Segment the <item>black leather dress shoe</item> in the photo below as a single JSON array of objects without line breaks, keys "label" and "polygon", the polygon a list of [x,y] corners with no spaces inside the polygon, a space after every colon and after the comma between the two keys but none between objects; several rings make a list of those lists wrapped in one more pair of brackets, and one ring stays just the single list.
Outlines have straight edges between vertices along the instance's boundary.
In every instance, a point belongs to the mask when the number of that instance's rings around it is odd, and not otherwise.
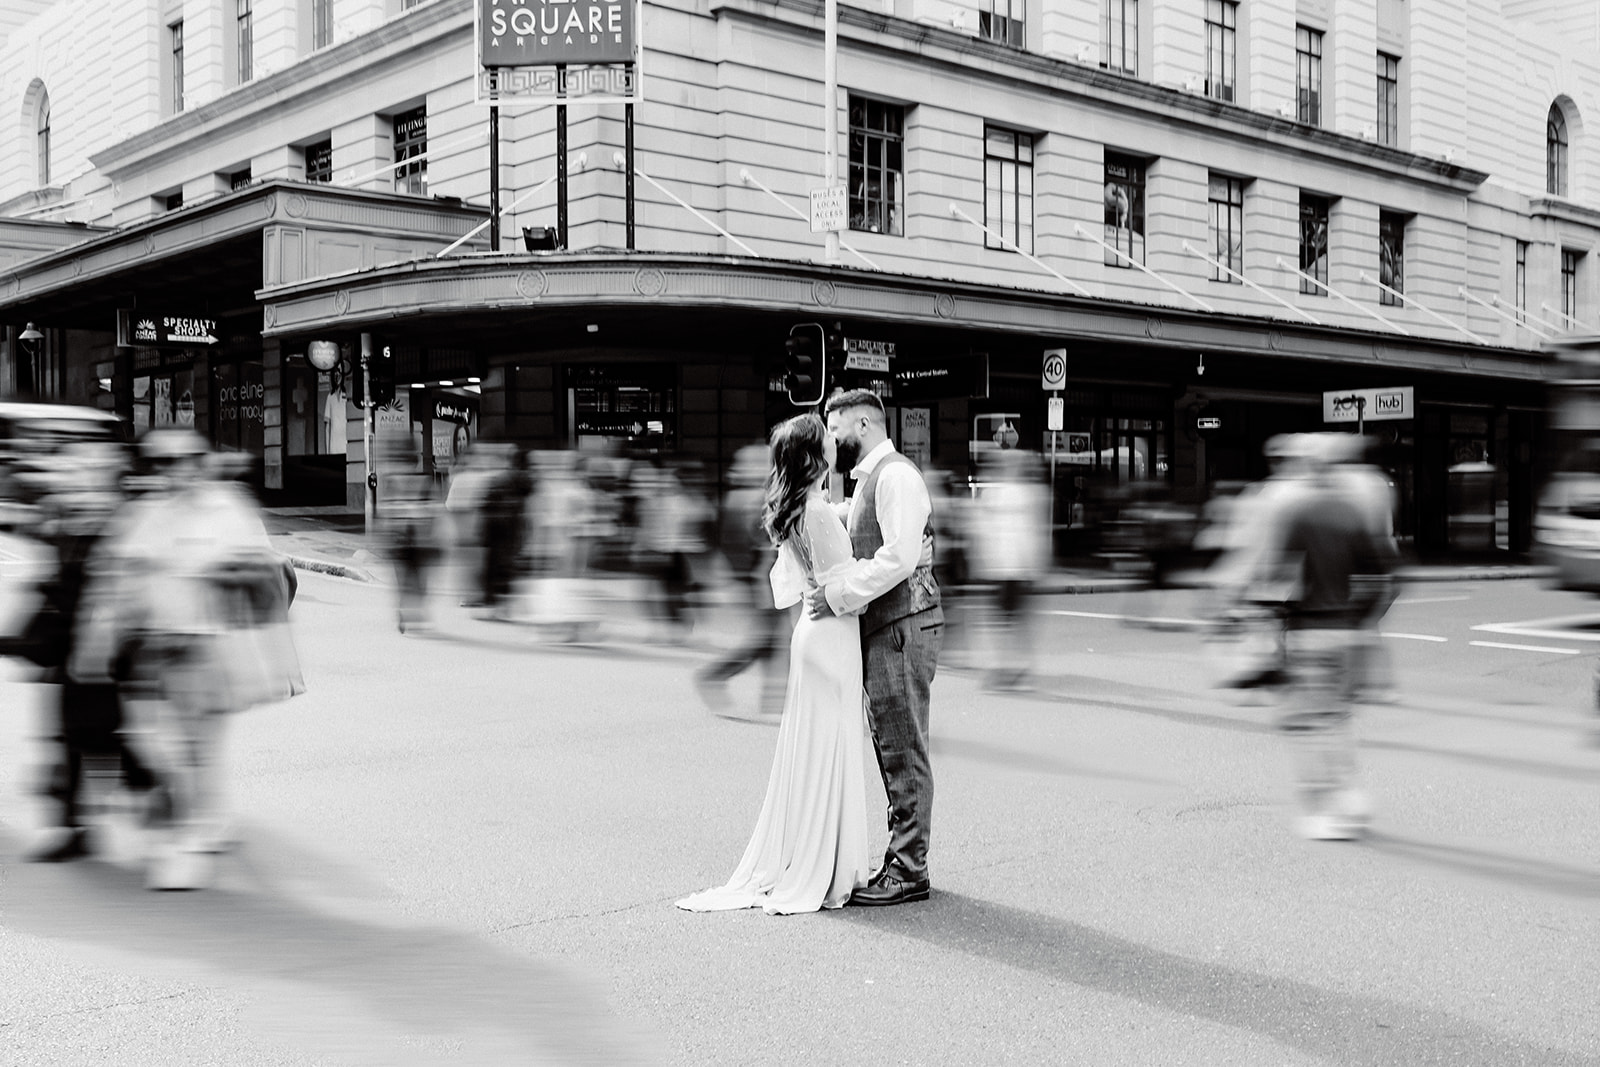
[{"label": "black leather dress shoe", "polygon": [[908,902],[926,900],[930,892],[930,882],[926,879],[915,881],[903,881],[890,874],[882,874],[870,884],[855,891],[849,899],[849,905],[867,907],[890,906]]}]

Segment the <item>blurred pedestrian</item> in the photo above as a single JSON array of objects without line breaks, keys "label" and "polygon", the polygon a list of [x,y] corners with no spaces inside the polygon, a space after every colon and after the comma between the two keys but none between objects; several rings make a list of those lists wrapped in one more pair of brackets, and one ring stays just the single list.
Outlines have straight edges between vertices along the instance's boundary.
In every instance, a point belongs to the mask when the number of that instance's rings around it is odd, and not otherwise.
[{"label": "blurred pedestrian", "polygon": [[727,474],[731,487],[725,495],[720,522],[720,548],[728,563],[734,584],[739,638],[732,649],[695,673],[696,687],[707,704],[715,708],[727,706],[727,681],[760,662],[764,667],[764,682],[758,708],[763,713],[780,713],[787,667],[785,647],[787,613],[775,606],[768,577],[777,551],[762,527],[764,488],[770,467],[768,447],[754,443],[739,450]]},{"label": "blurred pedestrian", "polygon": [[1362,835],[1370,818],[1370,804],[1358,783],[1353,711],[1366,628],[1374,627],[1392,600],[1393,543],[1374,533],[1358,501],[1342,486],[1332,470],[1336,435],[1315,435],[1303,450],[1304,490],[1285,503],[1271,529],[1270,540],[1257,563],[1265,576],[1293,590],[1285,599],[1285,640],[1291,703],[1279,724],[1292,744],[1301,834],[1313,840],[1350,840]]},{"label": "blurred pedestrian", "polygon": [[41,606],[25,636],[21,652],[46,670],[40,680],[51,685],[56,697],[56,761],[49,772],[46,795],[57,803],[57,819],[27,854],[30,860],[52,862],[71,860],[92,853],[85,807],[88,772],[95,764],[105,765],[133,793],[144,795],[155,785],[153,775],[122,738],[123,713],[116,685],[109,679],[76,680],[65,670],[81,636],[78,616],[88,559],[121,502],[120,479],[126,464],[123,446],[109,442],[75,442],[62,448],[40,508],[48,517],[37,531],[52,547],[56,563],[55,575],[46,585]]},{"label": "blurred pedestrian", "polygon": [[512,449],[507,466],[492,478],[485,493],[481,507],[484,554],[480,578],[481,606],[489,618],[506,618],[510,607],[509,600],[521,572],[523,551],[527,535],[526,504],[533,490],[525,451]]},{"label": "blurred pedestrian", "polygon": [[945,635],[940,657],[952,666],[962,666],[975,650],[970,607],[971,560],[970,533],[972,502],[965,480],[958,481],[949,470],[931,469],[924,474],[932,508],[934,553],[933,573],[940,590],[945,622]]},{"label": "blurred pedestrian", "polygon": [[633,481],[638,491],[638,524],[635,536],[635,563],[644,575],[655,580],[658,592],[655,604],[670,641],[676,643],[685,640],[694,623],[689,609],[693,577],[692,558],[706,548],[702,528],[709,507],[683,482],[673,468],[663,463],[642,464]]},{"label": "blurred pedestrian", "polygon": [[406,473],[391,476],[389,480],[390,494],[381,516],[388,552],[395,571],[397,604],[397,625],[401,634],[428,626],[427,600],[429,577],[441,554],[439,539],[439,511],[441,506],[434,477],[425,473]]},{"label": "blurred pedestrian", "polygon": [[1032,454],[1018,450],[1003,450],[992,454],[983,475],[983,487],[973,504],[971,553],[975,579],[988,590],[990,651],[984,687],[992,691],[1014,691],[1026,688],[1033,664],[1031,593],[1048,565],[1049,523],[1047,492],[1039,477],[1039,467]]},{"label": "blurred pedestrian", "polygon": [[222,744],[226,715],[259,704],[283,699],[303,690],[304,683],[288,629],[287,612],[295,587],[293,570],[271,547],[254,502],[222,466],[211,462],[206,441],[187,429],[162,429],[149,431],[139,445],[151,470],[148,492],[127,504],[91,558],[79,617],[83,633],[69,664],[70,675],[79,682],[120,681],[124,695],[128,743],[155,768],[165,810],[153,805],[154,833],[147,878],[152,889],[197,889],[210,881],[211,854],[226,848],[231,838],[223,797]]},{"label": "blurred pedestrian", "polygon": [[[1391,556],[1399,557],[1394,532],[1394,489],[1387,476],[1372,460],[1373,439],[1361,435],[1329,434],[1331,474],[1333,482],[1358,508],[1371,535],[1387,546]],[[1358,701],[1365,703],[1393,703],[1398,698],[1392,660],[1377,631],[1375,622],[1361,631],[1363,640],[1358,651]]]}]

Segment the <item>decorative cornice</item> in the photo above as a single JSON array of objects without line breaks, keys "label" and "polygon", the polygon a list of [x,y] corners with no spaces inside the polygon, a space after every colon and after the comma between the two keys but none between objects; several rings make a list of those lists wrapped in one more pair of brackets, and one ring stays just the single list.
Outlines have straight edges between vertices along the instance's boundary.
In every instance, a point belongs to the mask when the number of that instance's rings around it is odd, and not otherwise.
[{"label": "decorative cornice", "polygon": [[271,312],[265,336],[306,334],[329,329],[349,330],[398,321],[527,310],[615,307],[676,307],[688,314],[719,308],[813,316],[822,309],[841,318],[976,330],[1022,336],[1062,336],[1140,346],[1369,364],[1378,343],[1387,368],[1531,381],[1548,378],[1550,360],[1539,353],[1378,334],[1360,329],[1303,326],[1247,316],[1208,315],[1174,308],[1025,291],[971,283],[940,281],[800,263],[730,257],[627,253],[575,254],[557,256],[526,254],[480,260],[418,261],[265,289],[255,295]]},{"label": "decorative cornice", "polygon": [[1533,219],[1548,218],[1600,229],[1600,209],[1576,203],[1563,198],[1545,197],[1531,199],[1529,203],[1529,214]]},{"label": "decorative cornice", "polygon": [[[950,30],[842,3],[838,7],[838,26],[856,45],[875,46],[892,55],[912,54],[920,61],[968,71],[975,69],[1023,86],[1093,101],[1112,108],[1131,108],[1214,135],[1221,133],[1307,154],[1319,155],[1389,175],[1429,182],[1459,192],[1470,192],[1487,180],[1490,174],[1214,99],[1078,63],[1018,49]],[[711,14],[808,30],[820,38],[824,6],[819,0],[710,0]]]}]

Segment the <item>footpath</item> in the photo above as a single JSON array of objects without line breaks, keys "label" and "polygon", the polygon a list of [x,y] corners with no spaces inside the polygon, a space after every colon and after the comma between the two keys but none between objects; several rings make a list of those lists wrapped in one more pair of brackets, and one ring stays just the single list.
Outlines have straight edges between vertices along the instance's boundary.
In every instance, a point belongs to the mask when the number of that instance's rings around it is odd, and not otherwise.
[{"label": "footpath", "polygon": [[[390,583],[392,574],[381,556],[381,546],[365,534],[364,516],[339,508],[268,508],[264,513],[265,526],[275,546],[298,568],[363,582]],[[1517,580],[1546,577],[1550,569],[1528,564],[1405,564],[1396,573],[1402,582]],[[1044,594],[1091,594],[1141,588],[1146,584],[1137,574],[1084,565],[1052,568],[1038,583],[1035,591]],[[1200,571],[1175,575],[1174,584],[1179,587],[1194,587],[1204,584]]]}]

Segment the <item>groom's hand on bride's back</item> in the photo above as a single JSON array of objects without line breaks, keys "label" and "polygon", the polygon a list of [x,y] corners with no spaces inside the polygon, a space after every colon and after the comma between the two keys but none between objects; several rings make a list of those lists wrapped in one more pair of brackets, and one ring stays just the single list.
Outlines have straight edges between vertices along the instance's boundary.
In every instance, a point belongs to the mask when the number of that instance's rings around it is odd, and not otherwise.
[{"label": "groom's hand on bride's back", "polygon": [[807,590],[804,598],[808,615],[813,620],[835,614],[831,605],[826,598],[825,589],[814,586]]}]

